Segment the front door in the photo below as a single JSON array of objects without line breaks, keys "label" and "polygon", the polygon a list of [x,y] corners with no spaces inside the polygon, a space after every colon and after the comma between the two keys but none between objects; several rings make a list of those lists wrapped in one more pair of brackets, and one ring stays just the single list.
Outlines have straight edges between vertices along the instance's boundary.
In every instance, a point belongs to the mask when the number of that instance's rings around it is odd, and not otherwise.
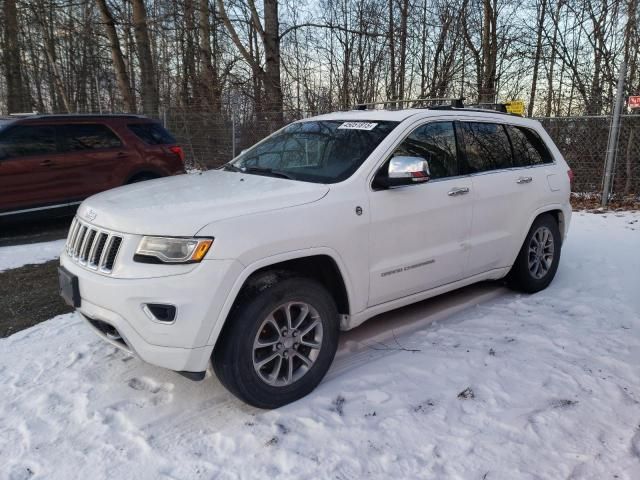
[{"label": "front door", "polygon": [[[394,188],[370,191],[371,226],[370,231],[370,284],[369,307],[434,288],[463,278],[468,255],[467,245],[472,219],[472,185],[471,178],[458,176],[458,152],[454,124],[450,122],[430,122],[416,128],[395,150],[393,155],[406,155],[425,158],[429,165],[431,179],[426,183]],[[382,168],[388,168],[388,162]]]},{"label": "front door", "polygon": [[60,153],[57,146],[55,129],[51,126],[45,125],[16,125],[3,130],[0,136],[0,212],[24,210],[49,205],[62,203],[68,200],[66,193],[65,185],[69,182],[68,173],[60,168],[64,161],[64,154]]}]

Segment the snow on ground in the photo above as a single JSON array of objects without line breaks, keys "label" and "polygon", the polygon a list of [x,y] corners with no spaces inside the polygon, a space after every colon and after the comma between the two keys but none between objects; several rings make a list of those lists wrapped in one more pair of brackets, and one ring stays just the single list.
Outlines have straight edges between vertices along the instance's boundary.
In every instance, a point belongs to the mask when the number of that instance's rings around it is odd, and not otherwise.
[{"label": "snow on ground", "polygon": [[0,247],[0,272],[10,269],[20,267],[27,264],[38,264],[57,259],[64,248],[65,239],[52,241],[12,246]]},{"label": "snow on ground", "polygon": [[[93,479],[307,478],[552,479],[638,479],[640,474],[640,214],[575,214],[557,277],[549,289],[533,296],[516,294],[496,285],[481,286],[387,314],[345,335],[333,368],[318,389],[303,400],[271,412],[250,408],[227,394],[213,376],[198,384],[159,368],[146,365],[96,338],[76,314],[63,315],[0,341],[0,478]],[[457,302],[469,308],[449,308]]]}]

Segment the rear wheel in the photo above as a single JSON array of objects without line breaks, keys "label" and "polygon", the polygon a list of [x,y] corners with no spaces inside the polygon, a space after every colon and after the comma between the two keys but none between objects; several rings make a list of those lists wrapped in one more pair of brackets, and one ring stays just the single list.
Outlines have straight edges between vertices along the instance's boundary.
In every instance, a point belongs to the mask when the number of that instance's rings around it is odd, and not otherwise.
[{"label": "rear wheel", "polygon": [[516,260],[508,276],[509,283],[516,289],[529,293],[535,293],[547,287],[554,278],[559,264],[561,249],[561,237],[556,219],[551,214],[544,214],[535,219],[527,235]]},{"label": "rear wheel", "polygon": [[258,283],[259,287],[245,289],[227,320],[225,329],[214,350],[212,360],[215,373],[223,385],[245,402],[260,408],[275,408],[292,402],[310,393],[320,382],[331,364],[337,347],[338,333],[338,315],[334,300],[324,287],[314,280],[296,277]]}]

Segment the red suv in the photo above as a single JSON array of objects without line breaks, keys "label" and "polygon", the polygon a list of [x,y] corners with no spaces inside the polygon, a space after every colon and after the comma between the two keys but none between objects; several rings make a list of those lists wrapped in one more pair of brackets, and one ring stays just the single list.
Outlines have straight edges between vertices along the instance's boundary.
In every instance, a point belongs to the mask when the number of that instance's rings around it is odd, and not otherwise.
[{"label": "red suv", "polygon": [[127,115],[34,115],[25,117],[0,119],[0,220],[32,213],[61,213],[75,207],[85,198],[98,192],[126,184],[171,175],[184,173],[184,152],[172,136],[158,123],[144,116]]}]

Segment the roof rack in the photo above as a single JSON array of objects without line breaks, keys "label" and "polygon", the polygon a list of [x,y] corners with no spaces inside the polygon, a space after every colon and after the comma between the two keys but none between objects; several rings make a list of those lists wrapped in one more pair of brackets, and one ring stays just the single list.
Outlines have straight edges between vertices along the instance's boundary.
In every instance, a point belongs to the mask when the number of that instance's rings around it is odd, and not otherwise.
[{"label": "roof rack", "polygon": [[[461,97],[457,98],[424,98],[404,100],[397,100],[365,103],[354,106],[354,110],[364,110],[373,109],[377,106],[384,106],[391,105],[393,109],[413,108],[418,109],[420,108],[434,110],[458,110],[463,109],[467,111],[484,112],[490,111],[509,115],[520,116],[519,114],[510,112],[508,108],[508,103],[477,103],[466,105],[464,103],[464,98]],[[405,108],[406,104],[412,104]]]},{"label": "roof rack", "polygon": [[9,117],[26,117],[30,116],[39,115],[40,113],[36,111],[32,111],[34,112],[21,112],[9,113]]},{"label": "roof rack", "polygon": [[33,112],[29,114],[10,114],[11,118],[21,118],[38,120],[43,119],[70,119],[104,117],[111,118],[137,118],[135,119],[148,118],[143,115],[127,113],[102,113],[104,114],[96,113],[60,113],[50,114]]},{"label": "roof rack", "polygon": [[396,100],[377,102],[370,102],[358,104],[353,107],[356,110],[364,110],[375,109],[376,106],[385,106],[389,105],[396,109],[404,109],[406,104],[412,104],[407,108],[430,108],[435,107],[458,108],[464,108],[464,98],[417,98],[419,99]]},{"label": "roof rack", "polygon": [[504,103],[477,103],[468,105],[469,108],[472,108],[488,110],[493,110],[500,113],[509,113],[507,109],[507,105]]}]

